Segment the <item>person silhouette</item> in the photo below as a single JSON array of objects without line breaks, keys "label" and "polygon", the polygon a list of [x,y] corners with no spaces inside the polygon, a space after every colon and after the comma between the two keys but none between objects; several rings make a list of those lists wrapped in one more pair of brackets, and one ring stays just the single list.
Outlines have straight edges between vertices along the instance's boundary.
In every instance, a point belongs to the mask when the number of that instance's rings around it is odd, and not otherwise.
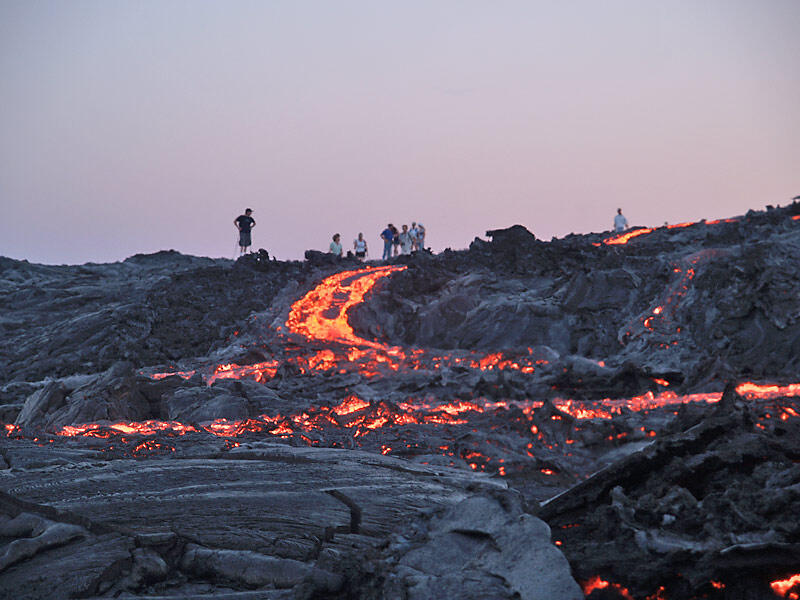
[{"label": "person silhouette", "polygon": [[622,213],[621,207],[617,209],[617,214],[614,219],[614,228],[615,232],[619,233],[623,231],[628,228],[628,223],[626,217]]},{"label": "person silhouette", "polygon": [[234,225],[239,229],[239,238],[240,254],[243,254],[247,252],[247,248],[251,245],[251,230],[256,224],[255,220],[251,217],[252,212],[253,212],[251,208],[247,208],[244,214],[239,216],[234,221]]}]

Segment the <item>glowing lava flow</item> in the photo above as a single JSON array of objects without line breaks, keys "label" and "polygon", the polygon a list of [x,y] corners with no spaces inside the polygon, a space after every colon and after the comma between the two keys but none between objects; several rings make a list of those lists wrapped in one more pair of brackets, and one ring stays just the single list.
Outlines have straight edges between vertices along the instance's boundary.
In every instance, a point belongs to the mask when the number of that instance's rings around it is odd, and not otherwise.
[{"label": "glowing lava flow", "polygon": [[[622,245],[627,244],[630,240],[640,236],[650,234],[659,228],[640,227],[642,228],[635,229],[616,235],[607,238],[600,242],[593,243],[594,246],[609,245]],[[664,226],[667,229],[673,229],[684,228],[704,222],[702,221],[698,222],[688,222],[673,224],[668,224]],[[718,220],[705,221],[705,225],[714,225],[722,223],[731,223],[738,222],[741,218],[730,218]],[[800,219],[800,215],[791,217],[794,220]]]},{"label": "glowing lava flow", "polygon": [[[335,406],[312,406],[295,414],[270,416],[265,415],[242,421],[230,421],[222,419],[199,425],[185,424],[175,421],[150,420],[141,422],[93,423],[65,426],[55,432],[57,436],[106,438],[123,435],[153,436],[160,434],[175,436],[204,432],[226,437],[259,432],[280,436],[324,430],[329,427],[352,430],[353,438],[363,436],[368,430],[405,425],[466,425],[477,415],[490,411],[519,408],[529,421],[535,411],[545,406],[543,401],[524,400],[492,401],[481,399],[443,403],[410,399],[395,406],[384,402],[372,403],[350,394]],[[554,407],[578,420],[609,419],[626,411],[643,412],[670,406],[696,402],[715,403],[721,399],[722,394],[718,392],[684,395],[668,391],[656,395],[650,393],[626,399],[608,399],[597,401],[553,400]],[[747,382],[739,385],[735,390],[746,398],[762,400],[800,396],[800,383],[785,386],[761,385]],[[786,407],[781,419],[800,417],[791,407]],[[19,433],[17,426],[6,424],[5,435],[10,437]]]},{"label": "glowing lava flow", "polygon": [[148,374],[153,379],[159,380],[174,375],[187,379],[198,373],[209,386],[217,379],[233,379],[248,378],[263,383],[273,378],[282,363],[294,365],[302,373],[334,371],[341,373],[356,372],[365,377],[373,377],[387,371],[412,370],[435,370],[443,367],[465,366],[483,371],[504,370],[516,370],[528,374],[533,374],[537,365],[547,364],[546,360],[536,357],[531,347],[512,356],[498,352],[487,354],[465,351],[455,351],[446,355],[439,355],[419,349],[408,350],[359,337],[348,322],[348,310],[364,301],[365,296],[380,279],[407,268],[404,266],[380,266],[337,273],[326,278],[292,305],[285,325],[289,333],[303,338],[318,348],[319,343],[327,347],[320,349],[300,347],[300,353],[296,354],[297,347],[288,353],[280,360],[270,360],[250,365],[232,363],[189,370]]},{"label": "glowing lava flow", "polygon": [[406,266],[383,266],[353,271],[345,271],[329,277],[309,292],[301,299],[293,304],[286,324],[290,331],[303,336],[309,340],[339,343],[346,345],[365,346],[382,350],[388,350],[387,346],[358,337],[354,332],[347,319],[347,311],[362,301],[366,293],[371,290],[377,281],[395,272],[405,270]]},{"label": "glowing lava flow", "polygon": [[600,590],[610,588],[615,589],[618,594],[627,600],[634,600],[628,589],[616,583],[613,583],[603,579],[599,576],[595,576],[582,584],[582,589],[585,596],[589,596],[595,590]]},{"label": "glowing lava flow", "polygon": [[779,385],[762,384],[757,384],[750,382],[746,382],[739,385],[736,389],[737,393],[749,399],[770,399],[783,396],[791,397],[796,396],[800,396],[800,383],[796,383],[783,386]]},{"label": "glowing lava flow", "polygon": [[606,239],[602,242],[607,245],[620,245],[627,244],[632,239],[639,236],[651,233],[655,230],[651,228],[642,228],[629,231]]},{"label": "glowing lava flow", "polygon": [[797,592],[790,592],[791,589],[797,586],[800,586],[800,574],[796,574],[784,580],[777,580],[770,583],[771,588],[775,594],[785,598],[789,598],[792,600],[797,600],[800,596]]}]

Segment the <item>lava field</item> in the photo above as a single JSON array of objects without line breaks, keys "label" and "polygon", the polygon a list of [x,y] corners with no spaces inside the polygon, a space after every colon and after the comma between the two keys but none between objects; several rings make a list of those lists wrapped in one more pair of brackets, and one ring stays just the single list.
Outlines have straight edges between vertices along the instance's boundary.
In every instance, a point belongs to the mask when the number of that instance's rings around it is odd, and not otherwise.
[{"label": "lava field", "polygon": [[466,250],[400,257],[388,264],[360,262],[309,252],[304,262],[275,262],[263,251],[232,261],[188,257],[169,251],[102,265],[48,266],[0,258],[0,483],[0,596],[11,598],[509,598],[642,600],[800,598],[800,203],[731,218],[541,241],[521,226],[489,232]]}]

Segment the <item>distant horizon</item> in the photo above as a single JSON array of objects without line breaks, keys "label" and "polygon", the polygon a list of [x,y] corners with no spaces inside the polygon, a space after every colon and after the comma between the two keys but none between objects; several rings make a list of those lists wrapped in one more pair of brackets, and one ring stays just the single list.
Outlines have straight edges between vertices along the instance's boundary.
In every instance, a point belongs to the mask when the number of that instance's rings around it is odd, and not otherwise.
[{"label": "distant horizon", "polygon": [[796,77],[800,48],[800,1],[720,0],[694,1],[619,0],[554,3],[543,0],[509,0],[490,6],[478,0],[389,3],[349,0],[333,3],[184,0],[56,1],[0,3],[0,208],[0,254],[49,265],[115,261],[169,247],[188,255],[236,258],[238,243],[233,221],[248,206],[254,209],[253,245],[283,260],[300,260],[307,249],[326,251],[334,233],[340,233],[345,251],[363,231],[372,259],[381,254],[379,235],[387,223],[424,222],[432,249],[463,248],[486,231],[521,223],[540,239],[608,230],[619,206],[632,224],[650,226],[745,214],[749,209],[784,203],[800,191],[800,78]]},{"label": "distant horizon", "polygon": [[[143,251],[138,251],[119,259],[97,261],[91,260],[75,263],[42,262],[0,254],[0,258],[4,258],[47,266],[80,266],[90,264],[102,265],[123,262],[136,256],[149,256],[163,252],[167,253],[174,252],[188,257],[212,260],[225,260],[234,262],[240,257],[238,254],[232,257],[224,256],[214,256],[188,253],[176,248],[162,248],[157,250]],[[693,221],[677,221],[672,223],[666,222],[658,224],[631,224],[626,231],[634,229],[647,228],[657,229],[669,225],[676,225],[689,222],[694,224],[698,224],[704,221],[711,221],[744,217],[749,211],[766,212],[768,206],[778,209],[783,209],[798,201],[800,197],[789,198],[788,204],[777,203],[765,205],[759,208],[752,207],[740,214],[732,215],[716,215]],[[282,261],[305,261],[304,253],[308,250],[314,250],[324,253],[328,252],[328,248],[308,248],[304,250],[299,258],[283,258],[274,256],[268,249],[259,247],[255,243],[249,253],[257,253],[262,249],[267,250],[270,258]],[[562,236],[554,236],[547,240],[537,237],[541,241],[547,243],[573,235],[614,235],[614,231],[610,228],[602,231],[578,232],[571,232]],[[456,248],[450,247],[431,251],[437,255],[447,249],[455,251],[464,251],[469,249],[469,245],[477,238],[486,240],[485,234],[473,236],[465,246]],[[367,258],[367,262],[383,262],[378,254]],[[507,226],[488,228],[487,230],[504,229],[523,224],[516,223]],[[344,248],[344,253],[348,253],[348,248]]]}]

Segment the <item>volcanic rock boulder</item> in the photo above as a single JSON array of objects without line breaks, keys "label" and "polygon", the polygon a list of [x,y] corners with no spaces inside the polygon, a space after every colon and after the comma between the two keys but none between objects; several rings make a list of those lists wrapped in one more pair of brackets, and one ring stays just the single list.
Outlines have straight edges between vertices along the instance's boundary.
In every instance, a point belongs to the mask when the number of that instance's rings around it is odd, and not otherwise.
[{"label": "volcanic rock boulder", "polygon": [[524,511],[515,495],[503,494],[471,496],[397,536],[384,552],[384,562],[376,568],[382,583],[377,597],[400,597],[416,600],[435,598],[483,599],[488,598],[520,598],[526,600],[577,600],[582,598],[581,590],[571,576],[569,564],[550,539],[550,530],[546,523]]}]

